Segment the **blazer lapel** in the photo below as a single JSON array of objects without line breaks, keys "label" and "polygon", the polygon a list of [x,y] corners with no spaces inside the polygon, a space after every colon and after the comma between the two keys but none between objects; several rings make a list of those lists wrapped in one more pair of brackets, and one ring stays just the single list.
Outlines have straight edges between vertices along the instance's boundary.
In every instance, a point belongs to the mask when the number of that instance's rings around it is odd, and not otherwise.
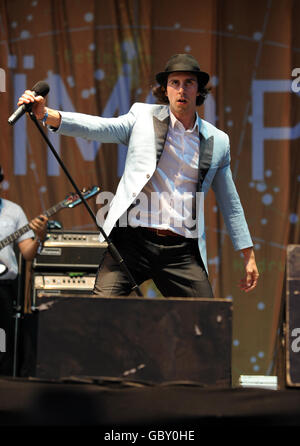
[{"label": "blazer lapel", "polygon": [[170,118],[168,110],[169,109],[165,107],[161,109],[160,109],[158,113],[156,113],[153,117],[153,122],[155,137],[156,159],[156,164],[158,164],[160,158],[163,150],[167,135]]},{"label": "blazer lapel", "polygon": [[198,192],[202,190],[202,186],[206,175],[211,165],[213,152],[214,141],[214,137],[212,136],[206,139],[200,132],[200,149],[199,160],[198,179],[197,190]]}]

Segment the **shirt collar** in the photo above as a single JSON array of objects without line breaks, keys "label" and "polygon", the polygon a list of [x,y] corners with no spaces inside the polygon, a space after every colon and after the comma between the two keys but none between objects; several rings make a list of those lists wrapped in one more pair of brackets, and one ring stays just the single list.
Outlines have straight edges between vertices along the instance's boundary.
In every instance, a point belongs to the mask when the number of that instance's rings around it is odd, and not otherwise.
[{"label": "shirt collar", "polygon": [[[181,122],[180,122],[170,110],[170,124],[173,129],[174,129],[176,125],[182,126]],[[197,130],[198,134],[199,133],[198,116],[197,112],[195,112],[195,121],[194,125],[192,129],[188,129],[189,132],[193,132]]]}]

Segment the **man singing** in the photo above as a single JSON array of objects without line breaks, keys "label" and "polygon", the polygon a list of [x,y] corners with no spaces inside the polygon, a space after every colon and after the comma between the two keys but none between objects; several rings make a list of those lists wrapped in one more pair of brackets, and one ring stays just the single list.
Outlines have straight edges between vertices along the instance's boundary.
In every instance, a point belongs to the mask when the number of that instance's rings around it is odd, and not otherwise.
[{"label": "man singing", "polygon": [[[105,118],[83,114],[58,111],[46,107],[44,98],[26,90],[19,100],[18,105],[32,103],[34,114],[54,131],[61,134],[109,143],[114,143],[128,146],[125,168],[102,229],[113,241],[138,285],[151,278],[164,297],[214,297],[208,275],[203,208],[201,200],[212,186],[235,250],[243,252],[245,273],[240,283],[241,289],[247,292],[255,288],[259,277],[251,239],[241,203],[233,181],[230,166],[230,148],[228,135],[202,119],[197,115],[197,107],[203,103],[208,92],[206,87],[210,76],[201,70],[195,58],[188,54],[176,54],[169,59],[164,70],[156,75],[158,86],[152,91],[162,104],[151,104],[135,103],[127,114],[114,118]],[[108,251],[99,266],[94,292],[98,296],[116,296],[129,295],[131,291],[130,281]],[[138,204],[138,212],[131,212]]]}]

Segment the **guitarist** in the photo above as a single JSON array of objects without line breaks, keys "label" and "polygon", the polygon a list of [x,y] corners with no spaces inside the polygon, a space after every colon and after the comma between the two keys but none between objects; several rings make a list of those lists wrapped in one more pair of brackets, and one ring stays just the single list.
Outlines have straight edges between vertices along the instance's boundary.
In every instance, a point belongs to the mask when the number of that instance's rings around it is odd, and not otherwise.
[{"label": "guitarist", "polygon": [[[13,354],[13,311],[17,288],[16,283],[16,279],[18,272],[18,264],[12,244],[0,249],[0,264],[5,265],[6,269],[4,273],[0,276],[0,328],[5,330],[6,342],[6,352],[0,352],[0,375],[5,375],[9,376],[12,374]],[[28,223],[26,216],[22,208],[18,205],[8,200],[1,198],[2,183],[4,176],[2,167],[0,165],[0,239],[7,237]],[[18,247],[25,260],[33,260],[46,235],[48,218],[42,214],[40,216],[32,220],[29,224],[32,230],[22,235],[17,241]]]}]

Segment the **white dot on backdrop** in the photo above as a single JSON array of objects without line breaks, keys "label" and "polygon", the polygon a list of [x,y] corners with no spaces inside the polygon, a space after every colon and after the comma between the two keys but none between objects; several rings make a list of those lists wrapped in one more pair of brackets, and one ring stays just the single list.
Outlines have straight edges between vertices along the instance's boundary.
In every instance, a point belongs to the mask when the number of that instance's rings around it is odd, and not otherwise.
[{"label": "white dot on backdrop", "polygon": [[264,225],[268,224],[267,223],[267,219],[266,218],[262,218],[261,220],[261,224]]},{"label": "white dot on backdrop", "polygon": [[26,39],[30,37],[30,32],[27,30],[23,30],[20,34],[20,38],[22,39]]},{"label": "white dot on backdrop", "polygon": [[299,176],[298,174],[297,179],[300,183],[300,175]]},{"label": "white dot on backdrop", "polygon": [[30,165],[30,167],[33,171],[34,170],[36,169],[36,165],[33,161]]},{"label": "white dot on backdrop", "polygon": [[89,89],[91,95],[95,94],[96,92],[96,91],[95,87],[91,87],[90,90]]},{"label": "white dot on backdrop", "polygon": [[299,218],[297,214],[292,213],[291,215],[290,213],[289,221],[290,219],[290,223],[294,224],[298,222]]},{"label": "white dot on backdrop", "polygon": [[81,94],[82,98],[86,99],[87,98],[89,97],[90,93],[88,89],[83,89],[85,90],[82,90]]},{"label": "white dot on backdrop", "polygon": [[265,191],[267,187],[265,183],[261,182],[259,183],[257,183],[256,186],[257,191],[261,192]]},{"label": "white dot on backdrop", "polygon": [[74,87],[75,86],[75,82],[73,76],[68,76],[67,78],[67,82],[70,87]]},{"label": "white dot on backdrop", "polygon": [[31,1],[33,2],[31,3],[33,7],[37,6],[38,2],[39,1],[33,0],[35,1]]},{"label": "white dot on backdrop", "polygon": [[265,171],[265,176],[267,177],[271,177],[272,175],[272,171],[269,169]]},{"label": "white dot on backdrop", "polygon": [[219,81],[218,76],[214,75],[213,75],[210,80],[210,85],[211,83],[212,87],[216,87],[218,85]]},{"label": "white dot on backdrop", "polygon": [[181,26],[181,24],[179,23],[175,23],[174,26],[175,29],[179,29]]},{"label": "white dot on backdrop", "polygon": [[277,186],[276,185],[273,189],[274,192],[276,193],[280,191],[280,188]]},{"label": "white dot on backdrop", "polygon": [[19,24],[15,21],[11,23],[11,27],[14,28],[16,28],[18,25]]},{"label": "white dot on backdrop", "polygon": [[259,302],[257,305],[258,310],[264,310],[265,309],[265,305],[264,302]]},{"label": "white dot on backdrop", "polygon": [[211,265],[219,265],[219,262],[220,260],[218,256],[216,256],[216,257],[208,259],[208,264]]},{"label": "white dot on backdrop", "polygon": [[249,123],[251,123],[252,125],[253,119],[252,115],[249,115],[247,119]]},{"label": "white dot on backdrop", "polygon": [[260,366],[257,364],[256,363],[253,367],[254,372],[255,371],[259,371],[260,370]]},{"label": "white dot on backdrop", "polygon": [[251,363],[255,363],[256,362],[256,358],[257,357],[254,356],[250,357],[250,361]]},{"label": "white dot on backdrop", "polygon": [[47,191],[47,187],[45,186],[41,186],[40,188],[40,192],[43,193],[45,193]]},{"label": "white dot on backdrop", "polygon": [[105,73],[102,69],[98,69],[94,72],[94,76],[98,81],[99,79],[99,81],[104,79],[105,75]]},{"label": "white dot on backdrop", "polygon": [[218,210],[218,208],[215,204],[212,209],[214,213],[215,211],[215,214]]},{"label": "white dot on backdrop", "polygon": [[256,243],[254,246],[255,249],[258,250],[262,247],[261,246],[259,243]]},{"label": "white dot on backdrop", "polygon": [[249,185],[249,187],[253,188],[254,186],[255,188],[255,183],[254,182],[250,182]]},{"label": "white dot on backdrop", "polygon": [[233,340],[233,345],[235,346],[239,346],[240,343],[238,339],[234,339],[236,340]]},{"label": "white dot on backdrop", "polygon": [[273,202],[273,198],[271,194],[265,194],[264,196],[263,194],[262,200],[263,204],[268,205],[269,205]]},{"label": "white dot on backdrop", "polygon": [[31,14],[27,16],[27,21],[32,21],[33,17]]},{"label": "white dot on backdrop", "polygon": [[263,358],[265,355],[263,351],[261,351],[258,353],[258,357],[260,358]]},{"label": "white dot on backdrop", "polygon": [[96,48],[96,47],[95,43],[91,43],[88,48],[89,48],[90,51],[94,51]]},{"label": "white dot on backdrop", "polygon": [[228,120],[227,122],[227,126],[230,127],[234,126],[233,125],[233,121],[232,120]]},{"label": "white dot on backdrop", "polygon": [[9,181],[5,180],[4,180],[1,185],[3,190],[8,190],[10,186],[10,185]]},{"label": "white dot on backdrop", "polygon": [[186,53],[187,52],[190,52],[191,51],[191,47],[188,45],[186,45],[184,49]]},{"label": "white dot on backdrop", "polygon": [[231,110],[231,106],[226,106],[225,108],[225,112],[229,113],[230,111],[231,113],[232,108]]},{"label": "white dot on backdrop", "polygon": [[84,15],[84,19],[86,22],[90,22],[93,21],[94,17],[94,14],[92,13],[87,13]]},{"label": "white dot on backdrop", "polygon": [[227,27],[228,30],[233,30],[233,28],[234,28],[232,24],[229,24]]}]

